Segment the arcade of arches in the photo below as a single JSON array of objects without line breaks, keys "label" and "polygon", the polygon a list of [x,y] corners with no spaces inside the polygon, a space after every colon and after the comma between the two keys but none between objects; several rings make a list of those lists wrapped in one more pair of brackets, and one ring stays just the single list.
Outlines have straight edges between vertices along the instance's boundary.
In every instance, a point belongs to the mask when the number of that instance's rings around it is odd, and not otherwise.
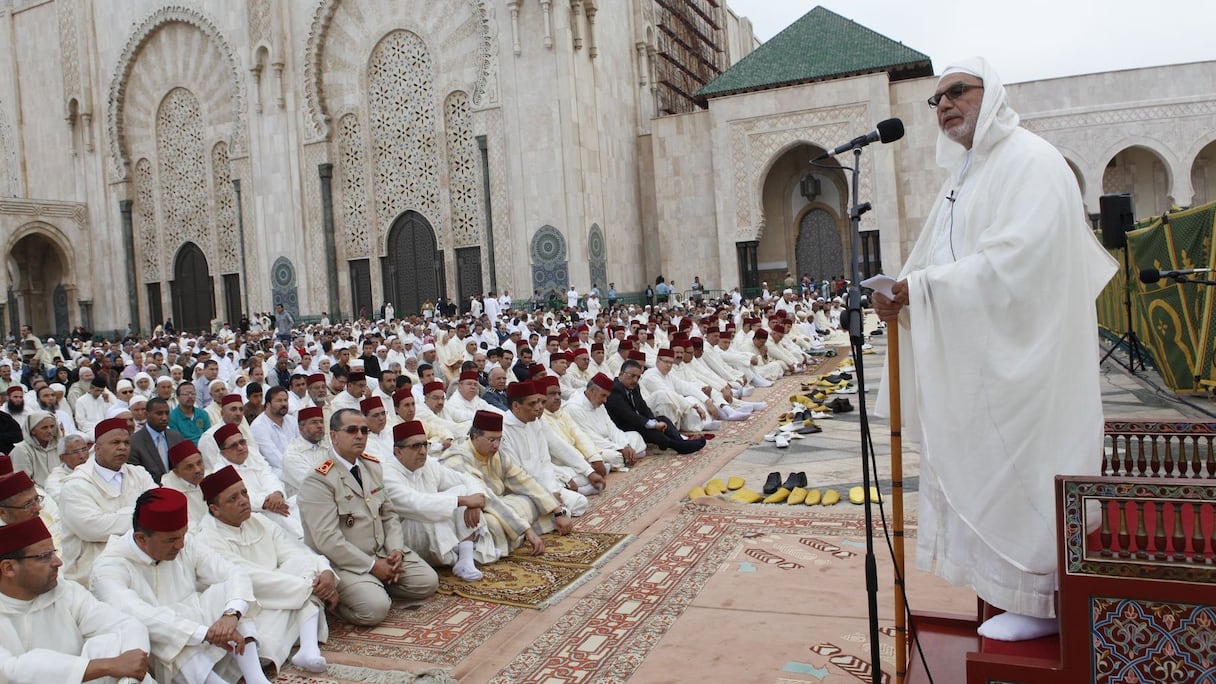
[{"label": "arcade of arches", "polygon": [[8,298],[9,319],[7,325],[9,330],[16,331],[20,325],[28,324],[35,330],[63,336],[73,327],[69,303],[76,303],[75,289],[71,276],[71,263],[58,244],[41,232],[30,232],[16,241],[9,251],[6,265],[9,283]]}]

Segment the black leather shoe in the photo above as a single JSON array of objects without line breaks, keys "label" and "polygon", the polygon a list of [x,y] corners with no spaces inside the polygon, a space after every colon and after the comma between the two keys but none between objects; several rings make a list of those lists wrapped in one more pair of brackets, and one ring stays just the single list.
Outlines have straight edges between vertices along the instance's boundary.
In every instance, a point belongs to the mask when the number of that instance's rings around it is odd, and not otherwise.
[{"label": "black leather shoe", "polygon": [[842,371],[840,374],[841,379],[848,381],[850,381],[853,379],[853,375],[851,373]]},{"label": "black leather shoe", "polygon": [[690,454],[700,450],[706,445],[706,439],[693,439],[676,442],[671,447],[680,454]]},{"label": "black leather shoe", "polygon": [[806,487],[807,483],[807,480],[805,472],[791,472],[781,487],[791,491],[797,487]]},{"label": "black leather shoe", "polygon": [[762,491],[766,495],[770,495],[777,491],[782,485],[782,483],[779,472],[771,472],[768,476]]},{"label": "black leather shoe", "polygon": [[853,411],[853,407],[847,398],[843,397],[838,397],[826,404],[826,407],[830,409],[835,413],[845,413]]}]

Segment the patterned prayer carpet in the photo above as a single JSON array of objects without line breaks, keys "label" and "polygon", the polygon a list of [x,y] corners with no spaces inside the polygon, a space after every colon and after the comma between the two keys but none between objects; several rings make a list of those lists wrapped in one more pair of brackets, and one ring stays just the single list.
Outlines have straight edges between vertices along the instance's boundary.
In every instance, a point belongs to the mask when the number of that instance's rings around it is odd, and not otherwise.
[{"label": "patterned prayer carpet", "polygon": [[286,668],[273,682],[287,684],[443,684],[456,684],[457,680],[444,670],[433,668],[413,673],[401,671],[381,670],[359,667],[331,664],[327,675],[313,675],[291,667]]},{"label": "patterned prayer carpet", "polygon": [[543,535],[545,546],[543,555],[533,556],[524,548],[518,549],[508,557],[481,567],[485,577],[478,582],[466,582],[456,577],[447,568],[439,571],[440,593],[513,606],[529,608],[543,608],[558,600],[594,574],[596,568],[620,550],[628,539],[628,535],[577,531],[564,537],[553,533]]},{"label": "patterned prayer carpet", "polygon": [[[869,681],[864,572],[864,525],[859,508],[748,506],[717,503],[683,505],[677,516],[635,555],[568,610],[562,620],[540,635],[490,681],[495,682],[615,682],[686,681],[681,672],[715,681],[834,682]],[[889,581],[880,596],[883,659],[893,660],[893,602]],[[933,585],[918,597],[937,604],[948,603]],[[877,548],[880,568],[890,568],[885,548]],[[966,597],[961,606],[974,605],[974,598]],[[911,536],[916,528],[912,522],[904,529]]]}]

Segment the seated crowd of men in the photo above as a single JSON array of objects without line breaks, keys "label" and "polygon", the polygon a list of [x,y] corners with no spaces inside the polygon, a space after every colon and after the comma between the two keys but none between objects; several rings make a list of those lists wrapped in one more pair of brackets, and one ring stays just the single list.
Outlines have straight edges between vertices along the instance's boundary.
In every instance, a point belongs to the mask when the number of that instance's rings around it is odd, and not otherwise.
[{"label": "seated crowd of men", "polygon": [[[57,369],[66,361],[57,346],[45,365],[56,373],[29,373],[29,359],[16,354],[0,363],[0,441],[0,518],[0,674],[10,682],[85,681],[102,678],[207,684],[228,681],[262,682],[288,660],[307,671],[325,672],[326,611],[354,625],[377,625],[387,617],[393,600],[421,602],[438,589],[437,568],[448,568],[460,581],[477,582],[484,567],[520,548],[543,555],[545,533],[568,534],[613,470],[624,471],[648,454],[697,452],[723,421],[742,421],[766,405],[748,400],[754,389],[803,368],[825,345],[810,308],[786,294],[774,305],[752,311],[707,306],[688,313],[679,307],[652,313],[620,308],[588,318],[510,312],[498,319],[413,318],[323,329],[302,327],[288,345],[257,334],[162,338],[70,349],[66,378]],[[23,348],[45,357],[47,347],[35,338]]]}]

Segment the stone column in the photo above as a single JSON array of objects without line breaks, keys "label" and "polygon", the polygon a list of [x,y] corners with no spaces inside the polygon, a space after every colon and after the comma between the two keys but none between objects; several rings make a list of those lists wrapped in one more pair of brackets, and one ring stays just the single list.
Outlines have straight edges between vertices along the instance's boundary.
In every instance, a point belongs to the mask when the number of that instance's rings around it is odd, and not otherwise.
[{"label": "stone column", "polygon": [[123,234],[123,246],[126,263],[126,276],[129,306],[129,321],[133,330],[138,333],[141,329],[138,302],[138,293],[136,281],[135,262],[135,249],[132,216],[133,200],[127,199],[119,201]]},{"label": "stone column", "polygon": [[333,164],[329,163],[318,164],[318,170],[321,194],[323,227],[325,242],[327,271],[328,305],[328,311],[332,320],[341,320],[340,311],[337,276],[339,271],[336,251],[334,209],[333,205],[332,188]]}]

